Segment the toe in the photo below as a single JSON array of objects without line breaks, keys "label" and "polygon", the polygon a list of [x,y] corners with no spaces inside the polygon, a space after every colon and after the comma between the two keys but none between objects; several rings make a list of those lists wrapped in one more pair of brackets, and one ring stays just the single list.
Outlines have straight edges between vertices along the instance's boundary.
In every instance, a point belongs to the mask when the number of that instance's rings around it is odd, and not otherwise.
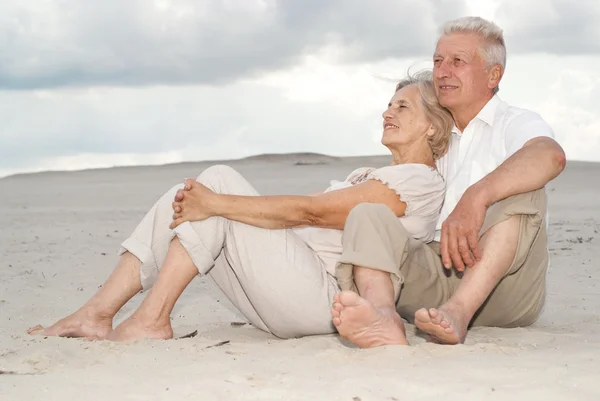
[{"label": "toe", "polygon": [[338,312],[338,313],[342,311],[344,309],[344,305],[341,303],[335,302],[332,309]]},{"label": "toe", "polygon": [[37,325],[33,327],[28,330],[27,329],[27,334],[33,335],[36,334],[40,334],[44,329],[44,327],[43,326],[38,324],[39,325]]},{"label": "toe", "polygon": [[334,318],[336,318],[340,316],[340,311],[336,310],[335,308],[331,308],[331,316]]},{"label": "toe", "polygon": [[431,321],[431,317],[428,310],[424,308],[417,310],[415,314],[415,320],[419,322],[426,323],[430,323]]},{"label": "toe", "polygon": [[443,320],[443,315],[439,313],[439,311],[433,308],[429,310],[429,314],[431,318],[432,323],[440,325]]},{"label": "toe", "polygon": [[340,318],[338,317],[332,319],[333,323],[336,327],[340,326],[342,322]]},{"label": "toe", "polygon": [[345,306],[356,306],[361,303],[362,298],[356,293],[352,291],[344,291],[340,293],[339,294],[340,298],[339,302]]}]

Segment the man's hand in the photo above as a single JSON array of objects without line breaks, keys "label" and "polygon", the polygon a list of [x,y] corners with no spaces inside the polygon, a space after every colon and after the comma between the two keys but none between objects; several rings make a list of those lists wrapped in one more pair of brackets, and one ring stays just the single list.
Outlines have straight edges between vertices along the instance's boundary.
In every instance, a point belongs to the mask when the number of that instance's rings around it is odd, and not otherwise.
[{"label": "man's hand", "polygon": [[169,225],[172,230],[182,223],[188,221],[201,221],[206,219],[215,215],[211,206],[213,203],[216,194],[208,188],[195,180],[191,179],[185,179],[185,187],[177,192],[172,205],[174,211],[173,218],[173,222]]},{"label": "man's hand", "polygon": [[474,264],[481,259],[481,253],[479,247],[479,233],[484,221],[488,206],[479,190],[475,186],[468,189],[464,194],[453,211],[444,222],[442,226],[440,245],[442,256],[442,262],[445,268],[450,269],[453,265],[459,271],[464,271],[466,267],[473,267]]}]

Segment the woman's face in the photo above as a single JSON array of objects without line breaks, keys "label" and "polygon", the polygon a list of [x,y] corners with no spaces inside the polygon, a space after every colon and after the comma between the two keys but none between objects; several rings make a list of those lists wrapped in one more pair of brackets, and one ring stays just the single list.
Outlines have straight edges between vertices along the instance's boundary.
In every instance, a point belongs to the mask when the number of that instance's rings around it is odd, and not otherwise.
[{"label": "woman's face", "polygon": [[399,150],[412,146],[420,142],[427,145],[427,135],[433,134],[433,128],[428,120],[422,107],[420,94],[416,85],[409,85],[396,92],[390,101],[387,109],[383,114],[383,129],[382,144],[386,146]]}]

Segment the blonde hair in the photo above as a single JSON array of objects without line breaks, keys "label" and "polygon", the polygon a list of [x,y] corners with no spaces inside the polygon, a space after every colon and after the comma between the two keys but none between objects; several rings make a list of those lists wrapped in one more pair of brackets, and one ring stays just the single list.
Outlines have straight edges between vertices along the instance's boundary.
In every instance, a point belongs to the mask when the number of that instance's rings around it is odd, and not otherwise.
[{"label": "blonde hair", "polygon": [[[504,69],[506,66],[506,47],[502,29],[494,23],[479,17],[463,17],[448,22],[443,26],[442,35],[450,35],[454,33],[472,33],[478,35],[482,40],[483,46],[480,50],[480,54],[486,62],[487,69],[495,65],[500,65]],[[498,85],[493,92],[495,95],[499,90]]]},{"label": "blonde hair", "polygon": [[445,155],[448,150],[449,143],[452,129],[454,125],[453,117],[448,110],[440,105],[436,96],[432,72],[425,70],[412,75],[409,74],[396,85],[396,92],[405,87],[415,84],[419,91],[421,99],[421,103],[427,119],[430,121],[434,128],[434,134],[428,137],[428,141],[433,153],[435,161]]}]

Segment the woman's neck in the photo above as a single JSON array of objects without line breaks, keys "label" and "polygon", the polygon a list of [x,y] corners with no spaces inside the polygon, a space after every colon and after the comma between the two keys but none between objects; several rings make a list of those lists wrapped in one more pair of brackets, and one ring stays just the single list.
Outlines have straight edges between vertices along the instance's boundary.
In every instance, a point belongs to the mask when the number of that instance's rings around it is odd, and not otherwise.
[{"label": "woman's neck", "polygon": [[393,165],[404,164],[424,164],[435,169],[436,167],[435,161],[431,149],[427,145],[427,149],[419,148],[412,147],[404,149],[391,149],[393,159],[392,163]]}]

